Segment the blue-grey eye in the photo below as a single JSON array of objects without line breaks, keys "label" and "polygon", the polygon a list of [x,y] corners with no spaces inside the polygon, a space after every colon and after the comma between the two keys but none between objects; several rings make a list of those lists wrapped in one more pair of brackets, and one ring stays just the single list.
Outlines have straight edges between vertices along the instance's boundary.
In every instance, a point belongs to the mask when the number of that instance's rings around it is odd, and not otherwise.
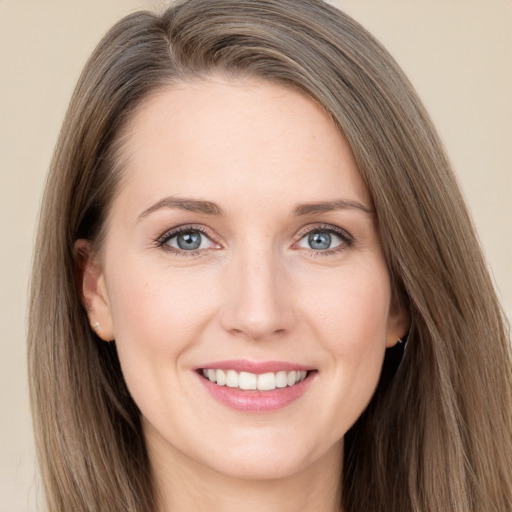
[{"label": "blue-grey eye", "polygon": [[197,232],[184,232],[186,233],[181,233],[176,237],[177,241],[178,247],[184,250],[194,250],[199,248],[201,244],[201,234]]},{"label": "blue-grey eye", "polygon": [[189,230],[183,231],[169,238],[166,242],[166,244],[176,249],[187,251],[192,251],[200,249],[207,249],[213,247],[213,242],[204,234],[200,231],[191,229]]},{"label": "blue-grey eye", "polygon": [[331,244],[331,234],[327,232],[313,232],[308,235],[308,241],[309,245],[312,249],[319,250],[325,250],[330,248]]},{"label": "blue-grey eye", "polygon": [[343,244],[343,239],[338,235],[324,229],[317,229],[312,231],[311,231],[299,240],[298,246],[302,248],[311,249],[317,251],[323,251],[335,248]]}]

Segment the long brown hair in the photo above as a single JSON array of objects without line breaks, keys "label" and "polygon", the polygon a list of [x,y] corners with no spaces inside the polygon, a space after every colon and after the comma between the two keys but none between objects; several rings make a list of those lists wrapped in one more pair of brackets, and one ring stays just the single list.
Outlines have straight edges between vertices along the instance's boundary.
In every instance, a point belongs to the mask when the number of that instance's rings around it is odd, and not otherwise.
[{"label": "long brown hair", "polygon": [[320,0],[191,0],[171,5],[161,16],[141,11],[118,22],[101,41],[85,67],[70,104],[56,149],[44,195],[35,253],[30,309],[29,342],[30,384],[38,457],[50,512],[148,511],[155,509],[151,475],[137,408],[124,385],[114,345],[103,343],[91,331],[77,285],[77,257],[73,248],[77,238],[86,238],[97,247],[101,245],[104,222],[122,177],[122,128],[148,95],[157,89],[220,71],[232,76],[254,76],[299,89],[322,105],[348,140],[373,199],[383,245],[395,290],[408,310],[412,322],[405,354],[395,373],[385,370],[371,404],[345,437],[341,508],[347,512],[512,511],[512,360],[506,325],[469,217],[445,153],[428,116],[410,84],[387,51],[354,20]]}]

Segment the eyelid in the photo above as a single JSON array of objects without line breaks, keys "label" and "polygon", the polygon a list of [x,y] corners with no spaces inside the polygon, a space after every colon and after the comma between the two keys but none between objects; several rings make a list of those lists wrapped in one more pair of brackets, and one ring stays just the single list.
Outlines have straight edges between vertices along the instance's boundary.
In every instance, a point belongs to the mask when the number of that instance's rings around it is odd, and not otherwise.
[{"label": "eyelid", "polygon": [[[156,246],[173,253],[185,256],[195,256],[209,251],[213,249],[217,249],[221,248],[221,244],[218,242],[218,238],[210,229],[203,225],[187,224],[183,224],[167,230],[155,240]],[[216,247],[191,250],[182,250],[171,246],[167,244],[168,241],[182,233],[188,232],[191,231],[197,231],[210,240]]]},{"label": "eyelid", "polygon": [[[300,229],[296,236],[296,239],[293,244],[293,247],[296,248],[297,244],[306,236],[315,231],[323,231],[337,235],[342,239],[343,243],[336,247],[331,249],[326,249],[321,251],[310,249],[310,251],[316,255],[326,255],[338,252],[352,246],[355,241],[352,235],[342,228],[329,224],[319,223],[321,224],[310,224]],[[299,249],[308,250],[304,248]]]},{"label": "eyelid", "polygon": [[[219,249],[223,247],[218,240],[218,236],[210,229],[204,225],[188,224],[183,224],[167,230],[155,240],[155,245],[167,251],[184,256],[195,256],[206,253],[213,249]],[[352,235],[340,227],[329,224],[321,223],[317,224],[310,224],[300,229],[295,236],[295,240],[292,245],[292,248],[296,248],[298,242],[307,235],[313,231],[324,231],[335,234],[341,238],[343,243],[332,249],[328,249],[321,251],[310,249],[310,251],[316,255],[326,255],[339,252],[353,245],[355,241]],[[187,251],[175,248],[167,244],[170,239],[186,231],[197,231],[210,240],[216,247],[205,249],[199,249]],[[304,247],[299,249],[306,250]]]}]

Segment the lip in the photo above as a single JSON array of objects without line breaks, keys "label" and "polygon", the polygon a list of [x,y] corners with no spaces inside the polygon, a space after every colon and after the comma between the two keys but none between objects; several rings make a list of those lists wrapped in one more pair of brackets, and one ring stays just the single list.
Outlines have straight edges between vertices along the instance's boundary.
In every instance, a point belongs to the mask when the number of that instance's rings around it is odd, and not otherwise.
[{"label": "lip", "polygon": [[257,374],[261,374],[270,372],[287,371],[310,371],[315,369],[315,368],[294,363],[279,361],[266,361],[258,362],[246,360],[226,360],[207,363],[196,367],[196,371],[203,369],[218,369],[227,370],[231,369],[239,372],[243,371]]},{"label": "lip", "polygon": [[[229,360],[210,363],[197,367],[195,373],[200,382],[209,394],[218,402],[234,410],[249,413],[261,413],[279,410],[296,401],[307,391],[315,379],[317,371],[310,367],[293,363],[276,361],[256,362],[241,360]],[[213,369],[234,370],[238,372],[245,371],[258,374],[281,371],[308,371],[308,376],[302,381],[292,386],[268,391],[250,391],[218,385],[203,377],[199,371],[203,369]]]}]

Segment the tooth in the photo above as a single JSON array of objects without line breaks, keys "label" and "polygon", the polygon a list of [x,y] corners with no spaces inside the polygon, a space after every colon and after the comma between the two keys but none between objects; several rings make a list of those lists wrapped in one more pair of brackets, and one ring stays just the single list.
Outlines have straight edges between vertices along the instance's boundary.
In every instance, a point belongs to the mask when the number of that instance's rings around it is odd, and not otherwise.
[{"label": "tooth", "polygon": [[237,372],[233,370],[228,370],[226,373],[226,386],[234,388],[238,387],[239,381],[239,377]]},{"label": "tooth", "polygon": [[287,382],[288,386],[291,386],[295,384],[297,380],[297,372],[295,371],[289,371],[287,375]]},{"label": "tooth", "polygon": [[208,369],[202,369],[202,374],[212,382],[221,386],[225,385],[232,388],[238,388],[244,390],[256,390],[267,391],[294,385],[304,380],[307,376],[307,371],[280,371],[276,373],[270,372],[258,375],[248,372],[238,372],[234,370]]},{"label": "tooth", "polygon": [[255,374],[247,372],[240,372],[238,379],[238,387],[243,390],[257,390],[257,377]]},{"label": "tooth", "polygon": [[226,383],[226,374],[222,369],[221,371],[220,369],[215,371],[216,373],[216,383],[221,386],[224,386]]},{"label": "tooth", "polygon": [[257,382],[257,390],[274,390],[276,387],[276,375],[273,373],[262,374],[258,375]]},{"label": "tooth", "polygon": [[276,373],[276,375],[275,384],[277,388],[283,388],[287,386],[288,382],[287,376],[287,372],[285,371],[280,371]]}]

